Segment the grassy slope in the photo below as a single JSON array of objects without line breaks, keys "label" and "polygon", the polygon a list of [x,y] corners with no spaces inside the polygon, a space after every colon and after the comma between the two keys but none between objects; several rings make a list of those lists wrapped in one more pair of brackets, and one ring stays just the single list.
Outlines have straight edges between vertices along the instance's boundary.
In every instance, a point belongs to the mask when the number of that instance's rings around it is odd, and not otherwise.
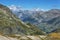
[{"label": "grassy slope", "polygon": [[35,34],[39,34],[37,33],[41,34],[39,33],[44,34],[44,32],[43,32],[39,29],[33,26],[27,25],[18,18],[13,14],[12,13],[9,9],[10,8],[5,7],[7,6],[0,5],[0,33],[7,34],[23,34],[21,35],[25,34],[30,35]]}]

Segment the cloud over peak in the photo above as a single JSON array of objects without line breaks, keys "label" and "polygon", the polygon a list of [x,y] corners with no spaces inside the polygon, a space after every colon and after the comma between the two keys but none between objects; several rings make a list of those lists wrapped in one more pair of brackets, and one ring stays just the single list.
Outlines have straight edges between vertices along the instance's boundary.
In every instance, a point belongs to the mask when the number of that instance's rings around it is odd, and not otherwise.
[{"label": "cloud over peak", "polygon": [[11,6],[7,6],[13,11],[17,11],[22,10],[22,7],[21,6],[9,5]]},{"label": "cloud over peak", "polygon": [[[22,10],[26,10],[28,9],[23,8],[24,7],[13,5],[9,5],[11,6],[7,6],[13,11],[17,11]],[[47,10],[39,8],[31,8],[33,9],[29,9],[28,10],[33,11],[47,11]]]}]

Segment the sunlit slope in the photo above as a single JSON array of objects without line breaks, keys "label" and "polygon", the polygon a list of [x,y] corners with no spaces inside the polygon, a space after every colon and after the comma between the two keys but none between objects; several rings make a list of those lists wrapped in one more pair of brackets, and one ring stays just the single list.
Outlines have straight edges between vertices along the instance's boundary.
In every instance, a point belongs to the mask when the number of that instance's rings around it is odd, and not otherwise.
[{"label": "sunlit slope", "polygon": [[[9,35],[10,34],[19,34],[24,35],[22,34],[27,35],[35,35],[33,34],[37,35],[40,34],[38,35],[43,34],[45,33],[43,32],[38,28],[28,25],[27,25],[18,18],[13,14],[12,13],[9,9],[9,8],[5,6],[0,4],[0,33],[3,34]],[[32,28],[31,29],[31,27],[32,27]],[[38,33],[37,34],[37,32],[38,32]]]}]

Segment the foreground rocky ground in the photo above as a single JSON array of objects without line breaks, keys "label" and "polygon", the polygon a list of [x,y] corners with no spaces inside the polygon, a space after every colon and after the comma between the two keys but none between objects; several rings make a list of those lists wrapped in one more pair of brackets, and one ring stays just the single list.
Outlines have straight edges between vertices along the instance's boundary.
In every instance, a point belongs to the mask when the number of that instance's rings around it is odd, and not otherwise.
[{"label": "foreground rocky ground", "polygon": [[0,35],[0,40],[43,40],[42,37],[45,38],[47,36],[20,36],[16,37],[18,36],[14,37],[9,37]]},{"label": "foreground rocky ground", "polygon": [[15,38],[8,37],[2,36],[0,35],[0,40],[18,40]]},{"label": "foreground rocky ground", "polygon": [[52,34],[45,36],[47,35],[36,35],[31,36],[29,35],[25,36],[17,35],[13,36],[9,36],[3,35],[5,36],[1,35],[0,36],[0,40],[60,40],[60,34],[52,33]]}]

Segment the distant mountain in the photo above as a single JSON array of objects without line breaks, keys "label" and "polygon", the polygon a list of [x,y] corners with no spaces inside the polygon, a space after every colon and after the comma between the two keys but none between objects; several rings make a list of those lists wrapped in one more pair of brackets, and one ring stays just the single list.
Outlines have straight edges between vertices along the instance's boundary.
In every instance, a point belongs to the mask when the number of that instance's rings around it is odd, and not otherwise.
[{"label": "distant mountain", "polygon": [[[16,11],[15,9],[16,12],[13,11],[13,14],[14,12],[17,16],[18,17],[23,21],[26,23],[28,22],[34,25],[39,27],[39,28],[47,33],[49,33],[56,29],[58,29],[60,25],[60,9],[52,9],[47,11],[43,11],[39,9],[40,10],[34,9],[32,10],[22,10]],[[17,6],[16,8],[18,9]],[[20,8],[19,7],[19,9],[20,9]]]},{"label": "distant mountain", "polygon": [[31,26],[26,24],[13,14],[9,8],[1,4],[0,5],[0,33],[3,34],[7,35],[14,34],[27,35],[38,35],[43,34],[45,33],[38,28],[39,27]]},{"label": "distant mountain", "polygon": [[[41,20],[39,21],[39,18],[42,18],[42,17],[40,17],[38,18],[38,16],[40,16],[40,14],[42,14],[44,12],[38,8],[35,8],[31,10],[25,10],[20,7],[15,7],[15,6],[9,7],[12,10],[13,13],[15,13],[17,15],[17,17],[19,17],[21,20],[23,20],[24,22],[31,22],[31,23],[40,22]],[[15,7],[16,10],[15,11],[13,7]],[[17,10],[18,10],[18,11]],[[32,20],[33,20],[33,21]],[[37,20],[38,20],[38,21]],[[32,22],[31,21],[32,21]]]}]

